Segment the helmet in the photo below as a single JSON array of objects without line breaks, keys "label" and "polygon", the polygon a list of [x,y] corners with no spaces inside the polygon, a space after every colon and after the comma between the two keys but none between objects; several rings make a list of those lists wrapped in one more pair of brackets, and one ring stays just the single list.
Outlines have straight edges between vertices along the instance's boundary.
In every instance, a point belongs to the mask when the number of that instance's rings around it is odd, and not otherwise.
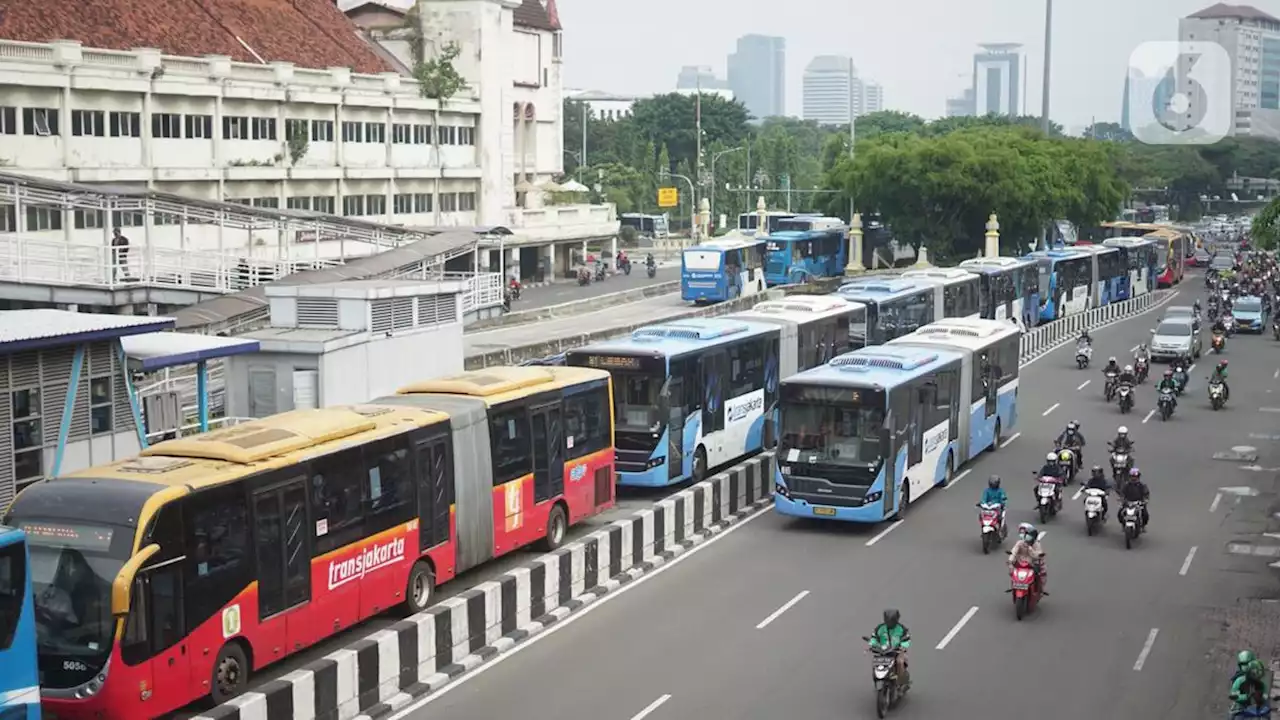
[{"label": "helmet", "polygon": [[1033,527],[1028,530],[1026,534],[1027,535],[1026,542],[1033,543],[1037,541],[1039,535],[1039,531]]},{"label": "helmet", "polygon": [[1115,364],[1117,361],[1115,356],[1111,356],[1110,358],[1109,356],[1108,363],[1111,364]]},{"label": "helmet", "polygon": [[992,489],[1000,489],[1001,479],[998,475],[992,475],[988,481],[988,487]]},{"label": "helmet", "polygon": [[1127,364],[1124,368],[1124,372],[1128,373],[1132,373],[1133,371],[1133,367],[1131,364]]},{"label": "helmet", "polygon": [[1057,452],[1051,452],[1046,455],[1046,460],[1050,462],[1055,462],[1058,458]]},{"label": "helmet", "polygon": [[1035,531],[1034,525],[1024,522],[1019,525],[1018,531],[1019,537],[1025,539],[1029,538],[1031,533]]},{"label": "helmet", "polygon": [[1172,379],[1173,374],[1173,370],[1171,369],[1166,369],[1164,372],[1164,377],[1167,379]]},{"label": "helmet", "polygon": [[1228,367],[1228,361],[1225,359],[1223,359],[1218,362],[1218,367],[1224,369]]},{"label": "helmet", "polygon": [[1128,428],[1125,426],[1120,426],[1118,429],[1118,435],[1123,436],[1128,435]]},{"label": "helmet", "polygon": [[890,608],[884,610],[883,615],[884,623],[889,626],[895,626],[899,623],[900,617],[900,612],[896,609]]},{"label": "helmet", "polygon": [[1141,471],[1136,466],[1130,470],[1129,474],[1131,478],[1135,479],[1139,479],[1141,476]]},{"label": "helmet", "polygon": [[1098,465],[1094,465],[1091,470],[1092,476],[1096,477],[1105,476],[1105,472],[1102,467]]}]

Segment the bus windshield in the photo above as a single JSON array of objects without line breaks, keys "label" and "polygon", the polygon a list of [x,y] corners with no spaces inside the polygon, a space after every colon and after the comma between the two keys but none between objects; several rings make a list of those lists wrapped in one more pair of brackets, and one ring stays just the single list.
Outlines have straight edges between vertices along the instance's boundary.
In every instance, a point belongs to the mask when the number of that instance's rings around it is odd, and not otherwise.
[{"label": "bus windshield", "polygon": [[132,530],[123,527],[25,519],[17,525],[27,533],[37,625],[37,649],[40,654],[82,661],[92,669],[101,668],[112,648],[115,620],[111,612],[110,589],[127,556],[119,550],[129,543],[113,542],[113,538],[132,539]]},{"label": "bus windshield", "polygon": [[714,250],[686,250],[683,257],[685,268],[692,271],[714,271],[720,269],[722,253]]},{"label": "bus windshield", "polygon": [[1158,240],[1155,246],[1156,267],[1161,268],[1165,268],[1168,260],[1168,256],[1169,252],[1168,247],[1168,242],[1165,240]]},{"label": "bus windshield", "polygon": [[617,431],[646,432],[657,432],[661,427],[660,401],[667,378],[661,376],[613,370],[615,399],[615,422]]},{"label": "bus windshield", "polygon": [[781,442],[779,450],[781,458],[794,462],[870,468],[879,463],[881,457],[880,434],[884,414],[880,408],[790,403],[783,407]]}]

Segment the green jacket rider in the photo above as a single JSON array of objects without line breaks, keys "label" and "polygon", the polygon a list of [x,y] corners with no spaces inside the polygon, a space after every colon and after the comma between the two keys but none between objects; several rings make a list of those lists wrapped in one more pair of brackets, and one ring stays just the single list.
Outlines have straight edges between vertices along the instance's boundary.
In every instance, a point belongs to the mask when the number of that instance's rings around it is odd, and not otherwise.
[{"label": "green jacket rider", "polygon": [[895,658],[897,672],[900,684],[904,691],[910,686],[910,678],[906,660],[906,652],[909,648],[911,640],[908,628],[900,622],[900,612],[895,609],[886,609],[883,614],[884,621],[876,627],[870,638],[873,649],[894,649],[899,650]]},{"label": "green jacket rider", "polygon": [[1271,692],[1270,673],[1266,665],[1249,650],[1242,650],[1237,657],[1237,672],[1233,677],[1230,698],[1233,703],[1232,714],[1252,706],[1251,686],[1256,685],[1261,687],[1261,697],[1264,705],[1269,705]]},{"label": "green jacket rider", "polygon": [[1228,371],[1227,373],[1228,364],[1228,360],[1222,359],[1215,366],[1210,379],[1211,383],[1216,382],[1220,382],[1223,387],[1224,398],[1229,400],[1230,392],[1229,386],[1227,383]]}]

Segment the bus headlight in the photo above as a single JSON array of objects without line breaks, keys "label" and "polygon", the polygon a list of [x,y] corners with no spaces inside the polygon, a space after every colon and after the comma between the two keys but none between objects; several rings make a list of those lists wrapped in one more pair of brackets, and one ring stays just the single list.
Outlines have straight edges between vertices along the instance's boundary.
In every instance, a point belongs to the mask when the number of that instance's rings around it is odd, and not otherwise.
[{"label": "bus headlight", "polygon": [[780,483],[775,483],[775,494],[779,495],[787,499],[791,499],[790,497],[788,488],[784,485]]},{"label": "bus headlight", "polygon": [[665,455],[664,457],[652,458],[646,463],[646,469],[650,469],[661,466],[665,464],[666,460]]},{"label": "bus headlight", "polygon": [[882,499],[883,495],[882,491],[876,491],[870,493],[866,495],[864,499],[864,503],[871,503],[876,502]]}]

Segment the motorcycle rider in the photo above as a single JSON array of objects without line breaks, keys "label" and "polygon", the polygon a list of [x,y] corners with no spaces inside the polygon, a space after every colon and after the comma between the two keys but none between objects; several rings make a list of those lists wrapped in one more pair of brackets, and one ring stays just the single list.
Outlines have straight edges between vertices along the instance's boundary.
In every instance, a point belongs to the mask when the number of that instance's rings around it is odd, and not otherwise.
[{"label": "motorcycle rider", "polygon": [[1174,379],[1172,369],[1165,369],[1163,376],[1157,386],[1157,392],[1162,393],[1166,392],[1170,393],[1173,399],[1173,404],[1176,410],[1177,396],[1177,383]]},{"label": "motorcycle rider", "polygon": [[652,252],[647,253],[645,263],[647,267],[653,267],[656,262]]},{"label": "motorcycle rider", "polygon": [[1037,529],[1029,523],[1022,523],[1019,528],[1019,539],[1010,550],[1008,564],[1012,568],[1020,561],[1027,561],[1035,571],[1035,576],[1042,594],[1047,595],[1047,574],[1044,562],[1044,553],[1042,547],[1038,541],[1039,533]]},{"label": "motorcycle rider", "polygon": [[1237,670],[1232,679],[1230,698],[1233,703],[1231,711],[1233,715],[1253,706],[1255,695],[1261,698],[1264,705],[1270,702],[1270,674],[1266,665],[1258,659],[1251,650],[1246,649],[1237,653]]},{"label": "motorcycle rider", "polygon": [[[1121,372],[1116,381],[1121,385],[1128,385],[1131,389],[1137,386],[1136,374],[1132,365],[1126,365]],[[1130,392],[1134,407],[1136,407],[1136,393]]]},{"label": "motorcycle rider", "polygon": [[1117,431],[1117,435],[1115,439],[1109,443],[1109,449],[1114,453],[1131,454],[1133,447],[1133,442],[1128,435],[1128,429],[1124,426],[1120,426]]},{"label": "motorcycle rider", "polygon": [[1052,477],[1061,480],[1062,470],[1059,461],[1059,455],[1055,452],[1051,452],[1046,455],[1046,461],[1038,473],[1038,477]]},{"label": "motorcycle rider", "polygon": [[883,622],[875,628],[870,639],[881,648],[897,650],[895,658],[895,668],[901,687],[904,692],[910,687],[910,679],[907,660],[907,652],[911,641],[909,629],[900,622],[900,612],[896,609],[885,609],[883,616]]},{"label": "motorcycle rider", "polygon": [[1148,525],[1150,517],[1148,508],[1150,494],[1149,487],[1141,480],[1141,471],[1135,466],[1130,472],[1128,479],[1118,491],[1121,497],[1126,503],[1133,502],[1143,502],[1142,508],[1141,519],[1143,529]]},{"label": "motorcycle rider", "polygon": [[1195,317],[1200,318],[1202,310],[1201,301],[1198,299],[1196,299],[1193,304],[1193,313]]},{"label": "motorcycle rider", "polygon": [[1109,357],[1107,365],[1103,369],[1104,375],[1113,374],[1118,375],[1121,371],[1120,367],[1115,356]]},{"label": "motorcycle rider", "polygon": [[1101,497],[1103,517],[1105,521],[1109,509],[1107,495],[1109,494],[1110,486],[1104,470],[1101,466],[1094,465],[1091,470],[1091,474],[1084,488],[1104,491]]},{"label": "motorcycle rider", "polygon": [[1080,426],[1079,422],[1073,420],[1068,423],[1063,431],[1056,439],[1056,443],[1062,447],[1072,449],[1076,456],[1077,466],[1082,466],[1083,460],[1083,449],[1086,443],[1085,439],[1080,431]]},{"label": "motorcycle rider", "polygon": [[1210,383],[1222,383],[1224,400],[1229,400],[1230,391],[1226,381],[1227,379],[1227,373],[1228,361],[1225,359],[1221,359],[1214,368],[1213,372],[1210,378]]},{"label": "motorcycle rider", "polygon": [[1003,507],[1007,505],[1007,492],[1001,488],[1001,478],[997,475],[993,475],[989,478],[987,487],[983,492],[981,499],[981,504],[992,505],[999,505]]},{"label": "motorcycle rider", "polygon": [[1087,329],[1082,329],[1081,333],[1077,340],[1077,346],[1081,343],[1087,346],[1092,347],[1092,339],[1089,334]]},{"label": "motorcycle rider", "polygon": [[1211,333],[1215,335],[1221,335],[1225,337],[1226,331],[1226,327],[1223,315],[1219,315],[1214,321],[1211,327]]},{"label": "motorcycle rider", "polygon": [[621,270],[628,266],[629,260],[623,250],[619,248],[616,259],[616,267]]}]

